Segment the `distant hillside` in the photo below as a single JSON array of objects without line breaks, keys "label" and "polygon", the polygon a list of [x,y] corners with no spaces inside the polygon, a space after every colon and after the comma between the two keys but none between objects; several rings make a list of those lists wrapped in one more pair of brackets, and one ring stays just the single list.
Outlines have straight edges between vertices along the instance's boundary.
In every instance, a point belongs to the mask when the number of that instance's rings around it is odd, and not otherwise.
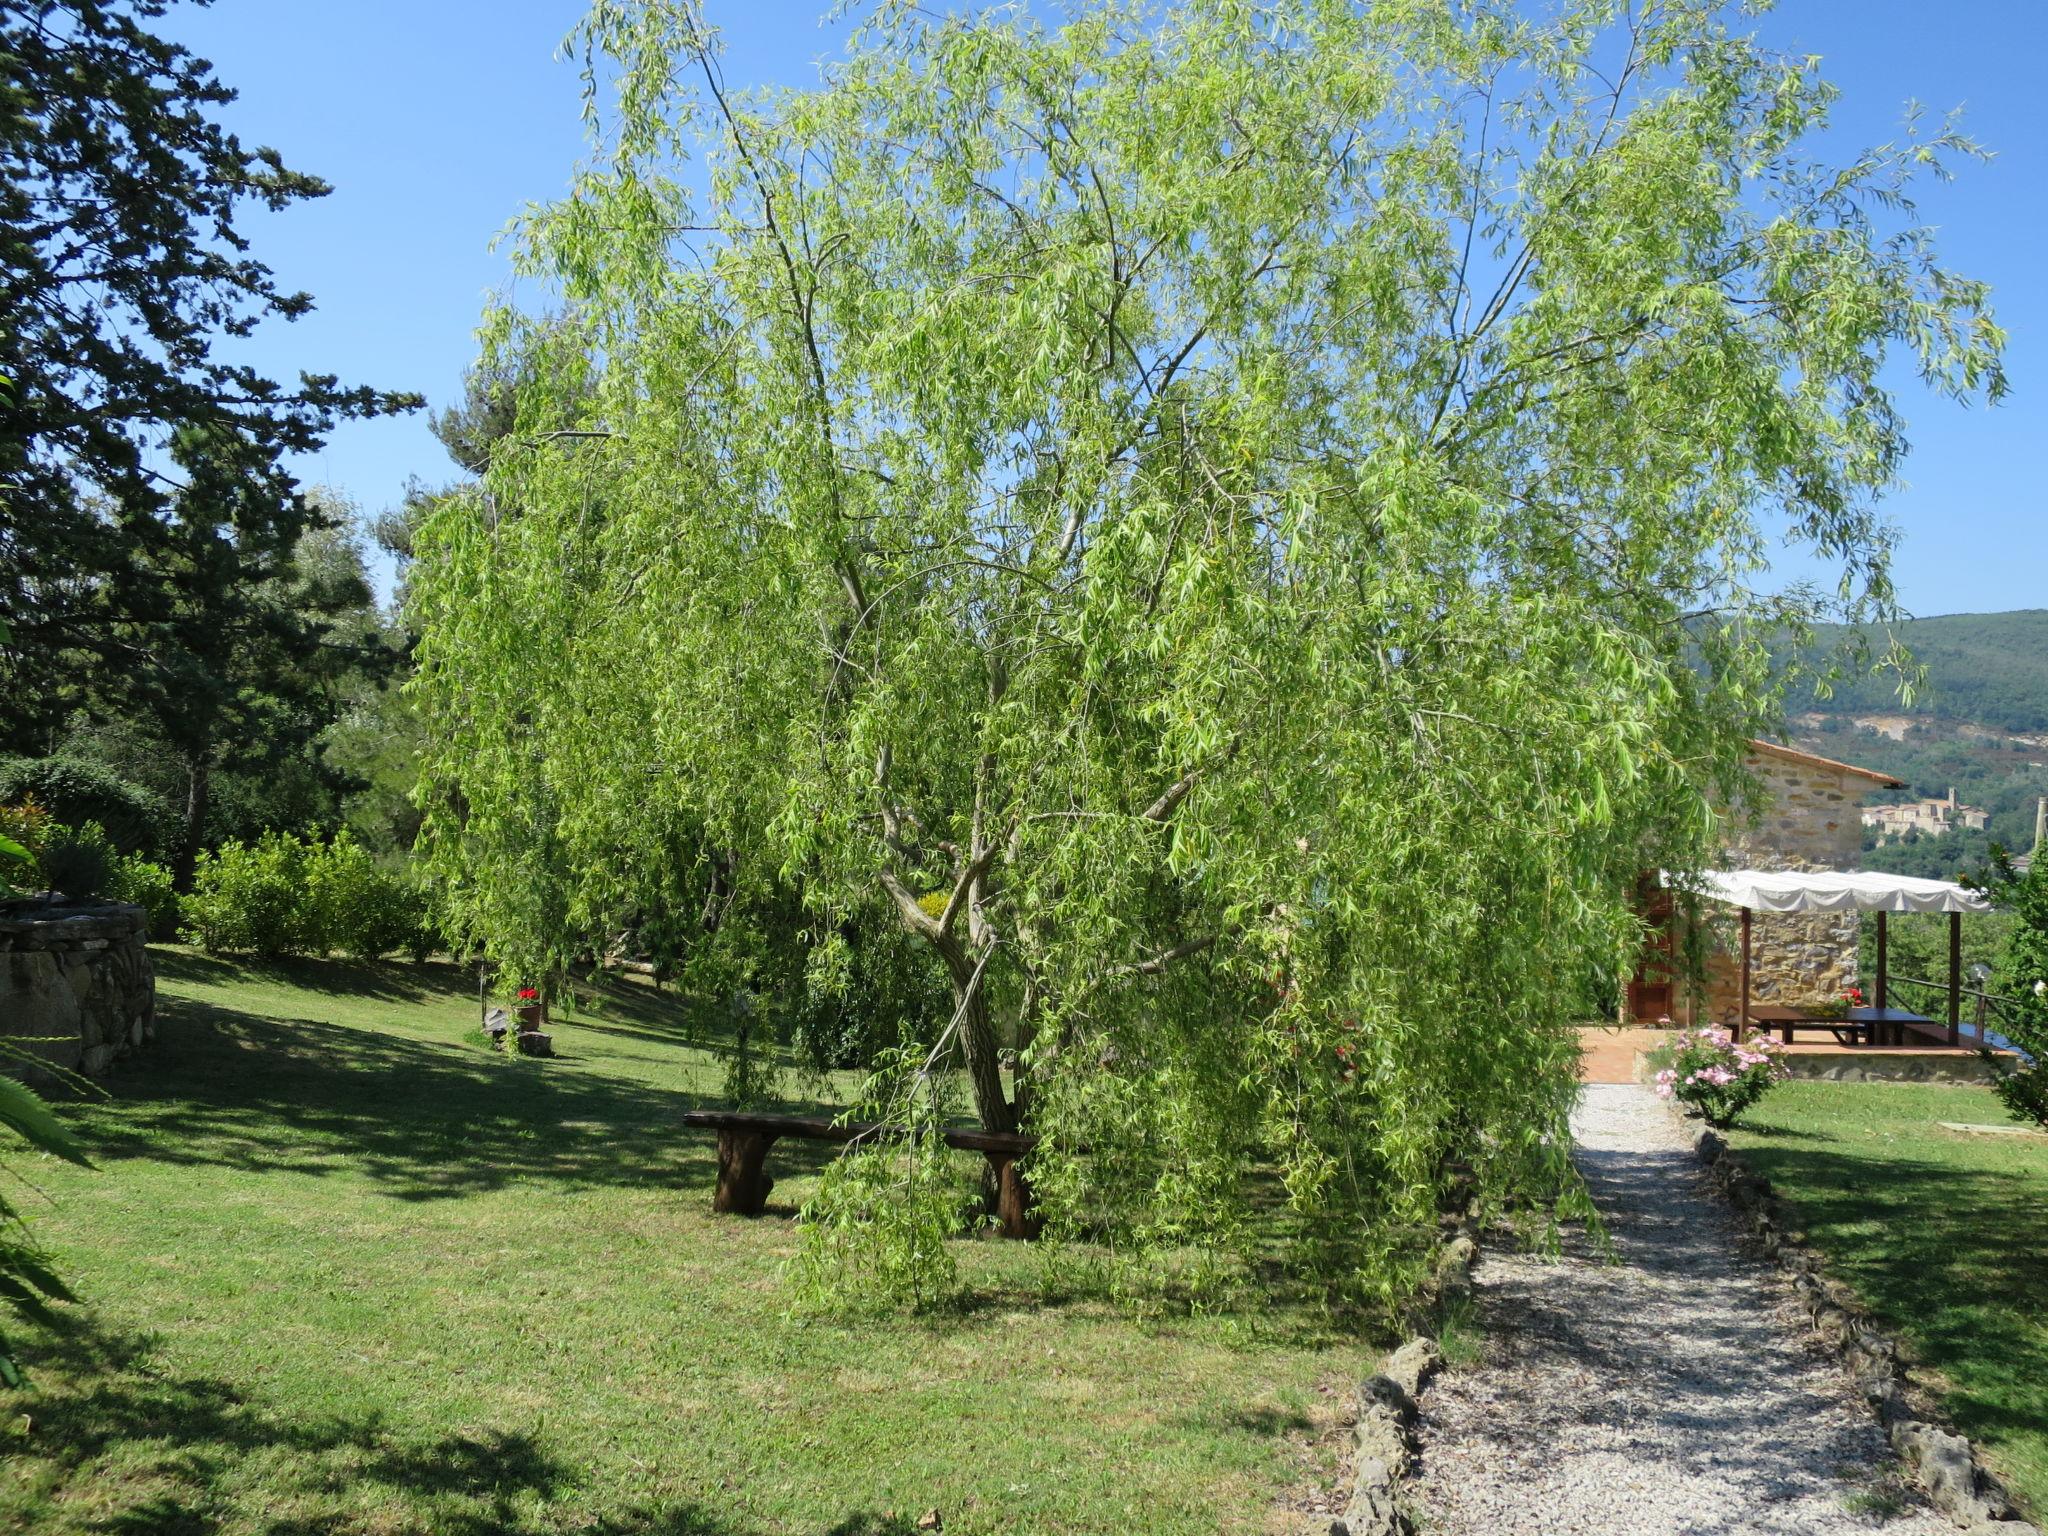
[{"label": "distant hillside", "polygon": [[[1944,719],[2020,734],[2048,733],[2048,608],[1995,614],[1953,615],[1912,620],[1896,627],[1896,634],[1928,670],[1928,687],[1909,712],[1900,708],[1895,678],[1887,674],[1860,678],[1837,685],[1832,697],[1791,706],[1828,714],[1883,714]],[[1816,649],[1824,653],[1840,643],[1846,631],[1830,626],[1817,636]]]},{"label": "distant hillside", "polygon": [[[1927,670],[1926,685],[1909,710],[1900,704],[1893,676],[1879,675],[1837,684],[1832,697],[1787,699],[1789,735],[1792,744],[1907,780],[1907,790],[1872,795],[1871,803],[1940,796],[1953,786],[1962,802],[1991,811],[1988,831],[1865,847],[1864,866],[1946,877],[1983,868],[1992,841],[2019,852],[2032,846],[2037,797],[2048,794],[2048,609],[1928,618],[1898,626],[1898,636]],[[1824,651],[1840,643],[1843,631],[1819,635],[1816,648]]]}]

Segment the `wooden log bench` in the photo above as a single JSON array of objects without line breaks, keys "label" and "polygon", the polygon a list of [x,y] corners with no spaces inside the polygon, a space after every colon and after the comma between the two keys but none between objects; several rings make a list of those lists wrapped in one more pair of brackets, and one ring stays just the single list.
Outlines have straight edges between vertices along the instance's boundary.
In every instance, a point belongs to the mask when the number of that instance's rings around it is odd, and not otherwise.
[{"label": "wooden log bench", "polygon": [[[846,1144],[906,1135],[902,1126],[875,1122],[838,1123],[826,1118],[736,1111],[694,1110],[683,1114],[684,1125],[717,1132],[718,1177],[713,1199],[714,1213],[760,1215],[775,1180],[765,1170],[766,1155],[777,1140],[788,1138]],[[1022,1240],[1036,1236],[1042,1222],[1033,1209],[1029,1187],[1016,1163],[1036,1146],[1036,1136],[948,1126],[939,1132],[950,1147],[984,1153],[991,1169],[995,1214],[1002,1236]]]}]

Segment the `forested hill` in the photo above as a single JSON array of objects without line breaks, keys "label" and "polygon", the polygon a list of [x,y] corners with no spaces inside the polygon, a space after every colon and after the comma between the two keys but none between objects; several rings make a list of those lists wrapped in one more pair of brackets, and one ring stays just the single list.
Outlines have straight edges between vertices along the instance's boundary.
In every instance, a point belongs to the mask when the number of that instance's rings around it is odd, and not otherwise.
[{"label": "forested hill", "polygon": [[[1903,706],[1890,673],[1839,683],[1829,699],[1796,696],[1787,700],[1789,738],[1795,745],[1905,779],[1906,790],[1873,794],[1871,802],[1941,796],[1953,786],[1962,802],[1991,812],[1987,831],[1910,838],[1879,848],[1867,837],[1863,866],[1941,877],[1983,870],[1994,841],[2015,852],[2031,847],[2037,798],[2048,793],[2048,610],[1922,618],[1897,627],[1899,637],[1926,669],[1926,682],[1910,708]],[[1832,648],[1845,637],[1840,629],[1817,636],[1816,649]]]},{"label": "forested hill", "polygon": [[[1793,705],[1793,713],[1908,715],[1971,724],[2020,735],[2048,731],[2048,608],[1989,614],[1959,614],[1913,620],[1896,627],[1896,633],[1928,672],[1926,689],[1909,712],[1900,707],[1895,678],[1888,674],[1863,677],[1837,685],[1832,698]],[[1815,641],[1818,650],[1829,650],[1844,638],[1842,629],[1823,629]]]}]

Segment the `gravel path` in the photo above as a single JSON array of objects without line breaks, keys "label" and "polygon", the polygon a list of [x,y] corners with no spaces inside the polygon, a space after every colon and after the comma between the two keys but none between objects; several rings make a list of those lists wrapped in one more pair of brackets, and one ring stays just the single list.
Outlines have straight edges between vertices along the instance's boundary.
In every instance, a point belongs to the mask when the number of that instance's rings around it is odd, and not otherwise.
[{"label": "gravel path", "polygon": [[1579,1163],[1624,1262],[1602,1264],[1577,1232],[1567,1235],[1562,1262],[1488,1252],[1475,1274],[1487,1341],[1481,1365],[1440,1375],[1423,1397],[1420,1470],[1413,1487],[1428,1536],[1778,1536],[1883,1531],[1895,1536],[1956,1536],[1953,1528],[1899,1481],[1874,1421],[1852,1401],[1836,1366],[1805,1346],[1806,1327],[1771,1268],[1739,1251],[1731,1218],[1708,1195],[1688,1138],[1661,1104],[1640,1087],[1588,1085],[1574,1119]]}]

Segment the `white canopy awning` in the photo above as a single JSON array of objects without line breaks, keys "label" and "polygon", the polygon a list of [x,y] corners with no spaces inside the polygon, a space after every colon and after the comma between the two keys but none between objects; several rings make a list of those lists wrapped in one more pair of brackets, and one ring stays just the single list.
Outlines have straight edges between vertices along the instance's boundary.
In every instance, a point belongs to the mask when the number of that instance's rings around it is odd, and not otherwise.
[{"label": "white canopy awning", "polygon": [[[1707,898],[1755,911],[1774,913],[1871,911],[1910,913],[1987,913],[1994,909],[1984,897],[1954,882],[1876,872],[1854,872],[1745,869],[1701,872],[1698,889]],[[1683,884],[1666,873],[1666,885]]]}]

